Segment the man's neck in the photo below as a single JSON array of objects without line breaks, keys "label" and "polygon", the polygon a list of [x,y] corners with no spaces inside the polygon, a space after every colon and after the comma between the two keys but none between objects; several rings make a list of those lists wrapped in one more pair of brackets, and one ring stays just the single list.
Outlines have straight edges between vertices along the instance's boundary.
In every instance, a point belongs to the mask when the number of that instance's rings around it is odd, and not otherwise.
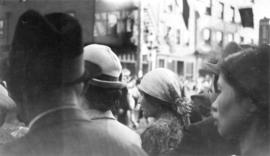
[{"label": "man's neck", "polygon": [[89,109],[88,108],[87,113],[90,118],[90,119],[97,118],[107,117],[114,118],[112,111],[110,110],[104,112],[94,109]]},{"label": "man's neck", "polygon": [[61,95],[55,98],[49,97],[44,100],[45,99],[42,99],[28,103],[25,109],[26,111],[27,122],[26,125],[28,125],[33,118],[34,118],[40,114],[49,110],[63,106],[70,106],[70,107],[74,106],[78,106],[79,102],[80,102],[77,96],[72,94],[68,94],[70,95]]}]

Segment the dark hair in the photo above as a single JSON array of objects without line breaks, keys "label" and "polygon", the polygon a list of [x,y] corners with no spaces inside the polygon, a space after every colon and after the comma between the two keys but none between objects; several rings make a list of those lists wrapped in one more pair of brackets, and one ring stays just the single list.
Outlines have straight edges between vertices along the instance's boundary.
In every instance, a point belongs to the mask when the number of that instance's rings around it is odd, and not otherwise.
[{"label": "dark hair", "polygon": [[168,111],[172,112],[177,115],[177,113],[169,106],[172,105],[167,103],[169,102],[163,101],[148,94],[142,91],[141,91],[144,95],[144,96],[147,101],[151,101],[151,102],[150,104],[157,107],[162,108],[160,109],[164,111]]},{"label": "dark hair", "polygon": [[226,81],[235,89],[238,95],[250,98],[253,102],[259,109],[262,114],[268,113],[269,105],[269,91],[270,85],[269,78],[270,74],[269,69],[270,47],[267,45],[262,45],[262,46],[255,48],[246,49],[234,55],[227,57],[220,65],[221,73]]},{"label": "dark hair", "polygon": [[110,110],[116,105],[120,102],[120,99],[122,95],[122,89],[114,88],[105,88],[89,84],[86,92],[85,97],[89,102],[88,103],[89,108],[97,109],[98,110],[104,112]]}]

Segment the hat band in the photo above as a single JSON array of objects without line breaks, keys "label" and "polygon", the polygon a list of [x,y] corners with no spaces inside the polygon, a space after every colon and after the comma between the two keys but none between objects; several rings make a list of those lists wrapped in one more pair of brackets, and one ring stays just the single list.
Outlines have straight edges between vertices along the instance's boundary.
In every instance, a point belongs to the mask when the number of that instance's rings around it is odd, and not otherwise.
[{"label": "hat band", "polygon": [[108,81],[119,81],[119,78],[118,77],[114,77],[109,75],[103,74],[99,75],[94,78],[101,80]]}]

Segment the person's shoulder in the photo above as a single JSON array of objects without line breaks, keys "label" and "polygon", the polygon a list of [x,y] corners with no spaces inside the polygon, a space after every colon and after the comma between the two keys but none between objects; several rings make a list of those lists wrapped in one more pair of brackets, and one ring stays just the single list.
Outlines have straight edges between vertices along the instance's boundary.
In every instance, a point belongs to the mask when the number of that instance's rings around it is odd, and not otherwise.
[{"label": "person's shoulder", "polygon": [[156,132],[160,133],[161,132],[167,131],[169,128],[169,123],[166,122],[162,120],[157,120],[148,127],[146,129],[143,134],[147,133],[154,134]]},{"label": "person's shoulder", "polygon": [[211,130],[216,129],[215,125],[214,121],[215,122],[213,117],[208,117],[210,118],[207,118],[201,121],[194,123],[193,123],[190,125],[186,127],[186,130],[190,132],[194,132],[199,131],[204,132],[201,130],[205,130],[210,132],[209,130],[213,131]]},{"label": "person's shoulder", "polygon": [[90,135],[97,139],[101,138],[100,142],[103,142],[101,141],[106,140],[110,142],[114,142],[117,144],[128,144],[126,145],[133,144],[138,145],[140,148],[141,144],[141,139],[139,135],[140,134],[138,134],[130,128],[124,125],[116,120],[105,120],[99,121],[97,120],[92,122],[90,128],[89,133],[91,133]]},{"label": "person's shoulder", "polygon": [[29,145],[27,140],[23,137],[18,139],[12,141],[12,142],[7,143],[0,147],[0,155],[7,156],[16,156],[18,155],[23,156],[30,155],[28,154],[32,147],[31,146],[27,146]]},{"label": "person's shoulder", "polygon": [[159,139],[165,140],[163,139],[167,140],[168,138],[172,138],[172,136],[176,137],[179,139],[181,139],[182,135],[182,126],[174,122],[177,122],[175,121],[169,120],[162,118],[163,119],[159,119],[154,122],[147,128],[145,130],[141,135],[142,140],[148,142],[150,138],[150,140],[161,140]]}]

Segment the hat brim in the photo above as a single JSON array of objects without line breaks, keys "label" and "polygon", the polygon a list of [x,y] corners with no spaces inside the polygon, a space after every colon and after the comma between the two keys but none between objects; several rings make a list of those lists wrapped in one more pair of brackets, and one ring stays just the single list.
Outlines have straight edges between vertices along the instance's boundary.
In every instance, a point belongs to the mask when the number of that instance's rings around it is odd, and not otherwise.
[{"label": "hat brim", "polygon": [[92,78],[88,83],[92,85],[93,85],[105,88],[123,88],[127,86],[126,83],[125,83],[118,81],[107,81],[94,78]]},{"label": "hat brim", "polygon": [[206,64],[203,64],[201,69],[199,70],[202,72],[207,72],[217,74],[219,74],[219,69],[217,64],[208,63],[204,63]]}]

